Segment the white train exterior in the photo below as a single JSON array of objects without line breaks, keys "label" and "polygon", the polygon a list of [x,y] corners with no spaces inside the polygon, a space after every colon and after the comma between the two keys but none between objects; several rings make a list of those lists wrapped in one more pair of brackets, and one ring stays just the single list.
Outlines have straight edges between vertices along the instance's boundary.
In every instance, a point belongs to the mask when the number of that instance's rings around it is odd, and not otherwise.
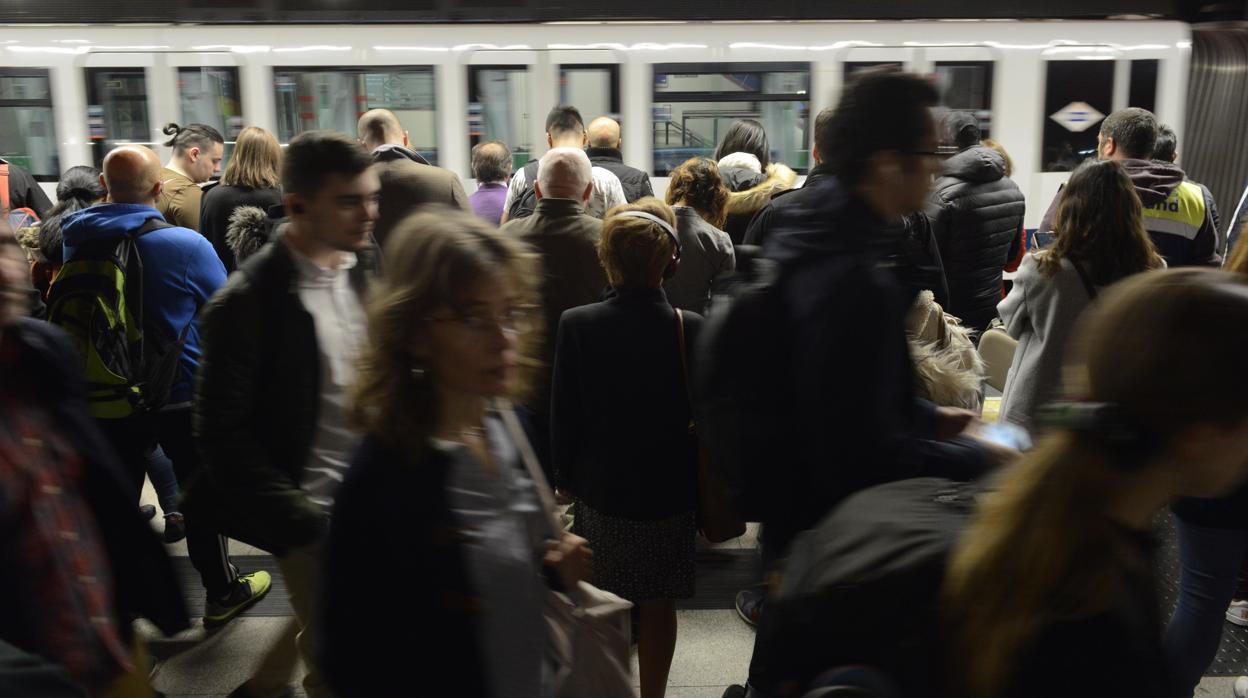
[{"label": "white train exterior", "polygon": [[[1183,139],[1191,31],[1184,23],[1153,21],[915,21],[911,22],[598,23],[488,25],[0,26],[0,75],[45,71],[55,136],[39,147],[54,148],[60,168],[92,162],[99,154],[93,147],[111,128],[91,100],[91,70],[143,68],[143,97],[148,137],[134,142],[160,143],[163,123],[184,120],[179,68],[230,67],[239,84],[231,124],[257,125],[279,133],[279,116],[306,106],[281,103],[302,71],[380,68],[425,71],[432,75],[432,109],[413,109],[408,117],[426,130],[439,162],[469,180],[469,130],[480,125],[483,109],[510,113],[512,140],[526,140],[535,156],[544,150],[543,115],[562,98],[561,66],[611,67],[612,107],[622,121],[624,161],[655,173],[656,139],[665,127],[692,139],[696,120],[731,105],[731,96],[698,111],[684,110],[680,125],[664,100],[668,73],[681,77],[676,63],[733,80],[734,66],[746,73],[775,64],[807,76],[786,87],[801,104],[803,121],[835,102],[853,63],[895,62],[919,74],[935,74],[939,65],[988,64],[991,136],[1006,146],[1014,161],[1014,177],[1028,198],[1027,227],[1034,228],[1057,187],[1070,174],[1046,166],[1045,129],[1055,123],[1045,102],[1052,61],[1113,75],[1108,110],[1128,106],[1138,80],[1132,81],[1133,65],[1148,65],[1150,105]],[[524,78],[510,83],[506,104],[482,106],[469,81],[474,68],[517,70]],[[28,123],[8,124],[0,117],[0,136],[32,139]],[[765,89],[756,79],[745,77],[733,89]],[[809,149],[809,128],[793,149]],[[655,176],[655,191],[665,191],[665,177]],[[589,120],[595,107],[582,105]],[[319,115],[299,112],[315,122]],[[709,90],[724,93],[723,84]]]}]

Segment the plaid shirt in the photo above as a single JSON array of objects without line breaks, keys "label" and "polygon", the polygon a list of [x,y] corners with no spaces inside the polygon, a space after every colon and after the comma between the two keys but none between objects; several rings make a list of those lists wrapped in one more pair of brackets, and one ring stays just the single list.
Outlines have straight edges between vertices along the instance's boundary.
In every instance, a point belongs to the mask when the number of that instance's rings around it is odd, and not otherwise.
[{"label": "plaid shirt", "polygon": [[0,635],[15,645],[63,665],[78,680],[87,685],[97,685],[133,668],[114,613],[112,579],[98,526],[80,490],[84,460],[59,433],[48,409],[14,389],[22,370],[11,351],[0,351],[0,373],[13,378],[0,388],[0,569],[5,570],[5,607],[0,612]]}]

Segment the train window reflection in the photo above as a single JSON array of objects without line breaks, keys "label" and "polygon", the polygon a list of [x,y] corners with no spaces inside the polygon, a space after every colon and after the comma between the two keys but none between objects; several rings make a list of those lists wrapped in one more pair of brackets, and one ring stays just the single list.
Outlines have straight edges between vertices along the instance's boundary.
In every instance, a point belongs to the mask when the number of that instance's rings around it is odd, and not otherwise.
[{"label": "train window reflection", "polygon": [[395,113],[407,133],[410,147],[433,164],[437,163],[436,117],[433,69],[429,67],[405,67],[371,67],[366,69],[284,68],[274,70],[278,132],[277,137],[284,145],[302,131],[322,129],[340,131],[353,137],[357,136],[357,120],[366,110],[385,107]]},{"label": "train window reflection", "polygon": [[0,158],[26,170],[40,180],[55,181],[60,171],[51,98],[49,70],[0,69]]},{"label": "train window reflection", "polygon": [[499,65],[495,66],[469,66],[469,111],[468,115],[470,148],[483,141],[498,140],[508,145],[512,152],[514,167],[519,168],[529,161],[532,152],[529,105],[530,75],[526,66],[514,65]]},{"label": "train window reflection", "polygon": [[1096,155],[1097,139],[1100,121],[1112,111],[1114,68],[1113,61],[1055,60],[1046,62],[1045,112],[1042,155],[1044,172],[1073,171],[1081,162]]},{"label": "train window reflection", "polygon": [[1130,72],[1128,96],[1129,106],[1142,108],[1155,113],[1156,109],[1156,95],[1159,65],[1160,61],[1156,59],[1138,59],[1130,61]]},{"label": "train window reflection", "polygon": [[943,106],[951,110],[972,112],[976,118],[984,138],[990,137],[992,118],[993,63],[989,61],[967,61],[963,62],[936,62],[935,67],[935,81],[941,96]]},{"label": "train window reflection", "polygon": [[664,176],[689,157],[712,156],[720,139],[734,120],[748,118],[759,120],[767,131],[773,161],[781,162],[800,172],[808,167],[807,137],[810,73],[808,64],[798,63],[661,64],[654,66],[653,137],[654,174]]},{"label": "train window reflection", "polygon": [[147,94],[145,68],[87,68],[89,134],[92,144],[93,156],[96,166],[100,166],[106,153],[118,144],[136,143],[150,146],[154,144],[147,114]]},{"label": "train window reflection", "polygon": [[200,67],[196,68],[178,68],[178,86],[182,124],[199,123],[210,125],[217,129],[226,139],[223,167],[227,164],[233,148],[234,141],[244,125],[241,104],[238,69],[233,67]]},{"label": "train window reflection", "polygon": [[886,67],[895,68],[899,70],[904,69],[903,63],[898,61],[845,61],[843,65],[843,75],[844,81],[847,85],[853,77],[858,74],[865,71],[877,68]]},{"label": "train window reflection", "polygon": [[560,104],[573,105],[579,109],[588,126],[589,121],[599,116],[609,116],[619,120],[619,80],[618,65],[562,65],[560,69]]}]

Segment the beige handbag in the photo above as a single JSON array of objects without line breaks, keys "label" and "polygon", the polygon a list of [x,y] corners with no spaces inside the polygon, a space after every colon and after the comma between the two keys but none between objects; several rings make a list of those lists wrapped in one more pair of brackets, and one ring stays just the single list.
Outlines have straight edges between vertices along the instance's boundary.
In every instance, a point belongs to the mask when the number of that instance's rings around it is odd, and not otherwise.
[{"label": "beige handbag", "polygon": [[[577,588],[564,592],[548,591],[544,613],[548,631],[548,647],[558,667],[553,676],[553,690],[548,694],[557,698],[635,698],[629,661],[629,646],[632,603],[582,581]],[[543,510],[549,518],[551,530],[558,532],[563,530],[556,512],[555,498],[536,457],[509,404],[499,404],[498,410],[519,451],[537,492]]]}]

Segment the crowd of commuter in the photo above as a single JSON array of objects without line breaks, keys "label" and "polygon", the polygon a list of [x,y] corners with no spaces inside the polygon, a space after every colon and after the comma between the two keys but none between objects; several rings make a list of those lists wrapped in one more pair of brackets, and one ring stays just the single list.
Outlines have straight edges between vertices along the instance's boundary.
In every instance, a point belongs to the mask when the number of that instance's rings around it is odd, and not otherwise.
[{"label": "crowd of commuter", "polygon": [[[633,610],[641,698],[664,696],[678,636],[676,602],[696,595],[696,540],[724,520],[761,522],[758,584],[737,594],[737,613],[759,630],[748,677],[725,697],[797,697],[821,685],[881,698],[933,696],[1190,696],[1216,653],[1225,616],[1248,617],[1235,585],[1248,551],[1248,374],[1234,369],[1248,352],[1248,238],[1229,250],[1211,194],[1178,167],[1175,134],[1142,108],[1117,110],[1100,124],[1096,156],[1076,169],[1050,205],[1036,236],[1029,235],[1010,157],[967,112],[939,112],[932,82],[891,68],[864,71],[812,122],[812,166],[804,180],[777,160],[759,121],[735,121],[710,157],[694,157],[672,170],[661,201],[647,173],[624,163],[620,123],[560,104],[546,117],[547,152],[517,168],[507,143],[486,140],[471,148],[474,189],[411,149],[398,116],[381,108],[360,114],[357,134],[305,131],[284,147],[264,128],[242,129],[217,183],[226,140],[210,125],[167,125],[169,162],[139,144],[115,147],[98,168],[72,167],[60,177],[55,207],[22,169],[5,164],[5,209],[29,209],[34,222],[16,231],[0,218],[0,527],[7,609],[0,617],[0,694],[151,696],[146,650],[131,621],[145,617],[167,636],[191,626],[185,601],[140,495],[149,478],[163,515],[165,543],[184,539],[202,588],[204,629],[227,625],[270,593],[270,573],[236,567],[227,541],[245,542],[275,556],[293,613],[235,697],[287,695],[301,661],[307,696],[565,696],[579,668],[552,651],[551,594],[577,602],[590,590]],[[819,524],[861,494],[920,477],[975,493],[946,543],[920,597],[890,599],[889,577],[879,578],[881,603],[906,604],[929,625],[922,669],[907,673],[877,654],[821,656],[817,641],[787,658],[781,644],[839,632],[850,649],[882,643],[862,627],[813,614],[796,624],[781,610],[826,531]],[[1181,571],[1179,603],[1167,627],[1158,613],[1152,527],[1167,506],[1176,514]],[[986,332],[1003,332],[1018,342],[1002,388],[999,425],[981,420],[987,368],[974,343]],[[854,545],[878,543],[865,529]]]}]

